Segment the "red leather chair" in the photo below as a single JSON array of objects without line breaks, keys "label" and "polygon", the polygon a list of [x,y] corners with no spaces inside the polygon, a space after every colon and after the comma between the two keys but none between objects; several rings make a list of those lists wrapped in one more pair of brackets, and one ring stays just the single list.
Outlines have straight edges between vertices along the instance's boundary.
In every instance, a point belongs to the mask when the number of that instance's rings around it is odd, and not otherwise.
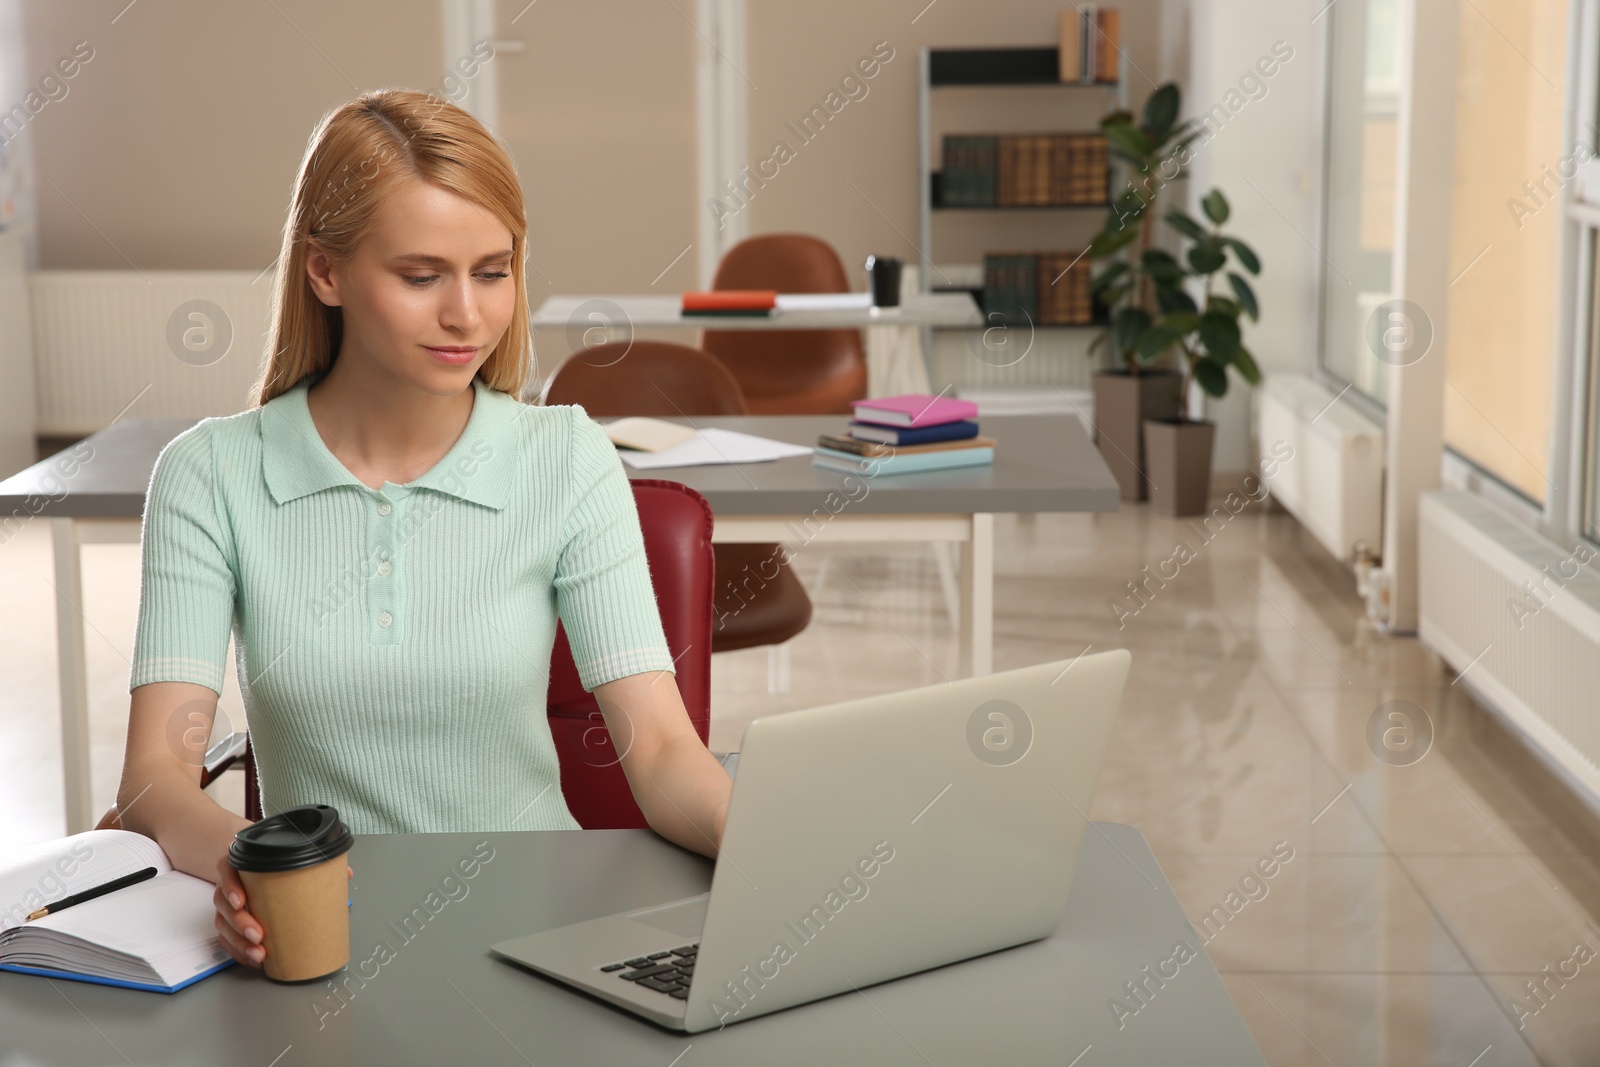
[{"label": "red leather chair", "polygon": [[[656,479],[631,480],[643,534],[646,555],[668,645],[675,662],[676,683],[701,741],[708,741],[714,568],[712,544],[713,513],[703,495],[680,483]],[[644,828],[649,825],[634,799],[594,696],[582,688],[564,627],[558,622],[552,656],[547,706],[550,728],[560,762],[562,791],[574,817],[584,829]],[[202,789],[236,762],[242,761],[246,778],[244,815],[253,821],[262,817],[254,758],[246,735],[240,733],[219,744],[208,757],[201,778]],[[114,805],[96,828],[114,828],[121,825]]]},{"label": "red leather chair", "polygon": [[[653,416],[663,418],[749,414],[737,380],[718,362],[698,349],[667,342],[636,340],[598,345],[571,356],[558,367],[541,389],[541,404],[581,404],[591,417]],[[776,566],[772,575],[765,574],[783,550],[777,543],[739,543],[714,545],[716,584],[712,653],[762,646],[780,646],[808,627],[813,607],[805,588],[789,566]]]}]

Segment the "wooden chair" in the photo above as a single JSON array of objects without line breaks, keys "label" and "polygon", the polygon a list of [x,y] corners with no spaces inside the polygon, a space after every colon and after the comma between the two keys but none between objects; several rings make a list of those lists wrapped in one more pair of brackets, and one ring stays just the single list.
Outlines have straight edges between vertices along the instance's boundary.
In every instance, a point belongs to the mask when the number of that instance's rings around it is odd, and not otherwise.
[{"label": "wooden chair", "polygon": [[[702,330],[699,346],[724,364],[738,381],[751,414],[851,414],[851,402],[866,397],[868,377],[862,334],[858,329],[827,330]],[[732,247],[722,258],[713,280],[713,289],[767,289],[787,293],[847,292],[851,288],[844,267],[833,247],[815,236],[781,232],[749,238]]]},{"label": "wooden chair", "polygon": [[[701,741],[709,740],[713,559],[711,539],[714,516],[703,495],[679,483],[656,479],[633,479],[632,483],[652,581],[668,645],[675,662],[677,686]],[[648,825],[633,796],[608,734],[596,698],[582,688],[564,627],[558,622],[551,663],[547,713],[561,769],[561,787],[572,815],[585,829],[644,828]],[[236,733],[208,751],[201,779],[202,788],[235,763],[242,762],[246,778],[246,818],[261,819],[260,787],[246,733]],[[119,827],[117,807],[111,807],[96,828]]]},{"label": "wooden chair", "polygon": [[[662,342],[636,340],[598,345],[566,359],[545,383],[540,396],[544,404],[581,404],[594,417],[646,416],[691,418],[704,415],[748,414],[738,382],[725,366],[698,349]],[[811,600],[790,567],[781,564],[782,550],[779,544],[722,543],[714,545],[716,584],[712,652],[719,652],[765,645],[776,650],[769,657],[769,690],[782,691],[788,683],[785,642],[805,629],[812,615]]]}]

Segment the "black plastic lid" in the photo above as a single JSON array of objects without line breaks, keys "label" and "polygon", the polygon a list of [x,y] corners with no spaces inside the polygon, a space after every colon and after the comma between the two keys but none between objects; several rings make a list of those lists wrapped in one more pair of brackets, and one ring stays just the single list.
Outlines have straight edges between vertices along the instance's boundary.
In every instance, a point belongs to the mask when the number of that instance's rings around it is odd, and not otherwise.
[{"label": "black plastic lid", "polygon": [[239,870],[258,872],[286,871],[309,867],[344,854],[354,845],[354,835],[341,823],[337,810],[329,805],[311,805],[285,811],[266,818],[238,832],[229,849],[229,858],[233,867]]}]

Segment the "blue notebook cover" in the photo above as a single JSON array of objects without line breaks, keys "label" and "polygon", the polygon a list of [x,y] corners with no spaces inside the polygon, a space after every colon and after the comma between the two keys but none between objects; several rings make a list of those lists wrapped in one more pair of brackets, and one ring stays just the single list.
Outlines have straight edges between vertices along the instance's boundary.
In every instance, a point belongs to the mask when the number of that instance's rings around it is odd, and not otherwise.
[{"label": "blue notebook cover", "polygon": [[983,465],[993,463],[994,449],[990,447],[955,449],[929,453],[905,454],[883,457],[864,457],[831,449],[817,445],[814,449],[813,465],[840,471],[867,474],[888,474]]},{"label": "blue notebook cover", "polygon": [[[178,991],[225,968],[235,965],[237,961],[230,958],[173,986],[140,983],[98,976],[11,964],[0,963],[0,970],[82,982],[170,994]],[[349,900],[346,907],[353,907],[353,900]]]},{"label": "blue notebook cover", "polygon": [[151,984],[138,983],[117,979],[10,964],[0,964],[0,970],[89,983],[171,994],[236,963],[232,958],[222,962],[171,987]]},{"label": "blue notebook cover", "polygon": [[970,438],[978,435],[979,425],[976,421],[966,420],[916,428],[900,428],[853,420],[849,424],[849,434],[860,439],[896,445],[912,445]]}]

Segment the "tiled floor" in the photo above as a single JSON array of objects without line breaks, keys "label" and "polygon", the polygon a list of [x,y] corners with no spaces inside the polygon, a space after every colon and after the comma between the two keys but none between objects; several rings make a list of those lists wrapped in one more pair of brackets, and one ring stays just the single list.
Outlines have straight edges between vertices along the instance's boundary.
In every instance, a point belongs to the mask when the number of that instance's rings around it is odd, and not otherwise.
[{"label": "tiled floor", "polygon": [[[1132,649],[1134,669],[1092,815],[1136,824],[1148,839],[1271,1065],[1600,1065],[1600,829],[1592,815],[1561,790],[1416,640],[1385,638],[1365,624],[1349,578],[1286,517],[1249,510],[1209,537],[1138,506],[1110,515],[997,518],[996,669],[1115,647]],[[807,547],[795,563],[817,602],[813,625],[794,641],[790,692],[766,693],[767,653],[758,649],[718,657],[712,747],[736,749],[743,723],[755,715],[940,681],[955,661],[955,644],[928,548],[869,554]],[[0,847],[61,834],[49,531],[37,522],[0,548],[0,672],[14,683],[0,697],[0,803],[13,817],[0,824]],[[97,545],[85,551],[98,805],[115,791],[137,591],[137,549]],[[1398,709],[1433,732],[1424,756],[1403,767],[1378,760],[1368,739],[1369,722]],[[1124,597],[1124,583],[1170,556],[1181,539],[1196,555],[1141,605]],[[1273,849],[1290,857],[1270,881],[1245,877]],[[230,691],[221,709],[238,723],[238,693]],[[1524,983],[1543,982],[1536,1000]]]}]

